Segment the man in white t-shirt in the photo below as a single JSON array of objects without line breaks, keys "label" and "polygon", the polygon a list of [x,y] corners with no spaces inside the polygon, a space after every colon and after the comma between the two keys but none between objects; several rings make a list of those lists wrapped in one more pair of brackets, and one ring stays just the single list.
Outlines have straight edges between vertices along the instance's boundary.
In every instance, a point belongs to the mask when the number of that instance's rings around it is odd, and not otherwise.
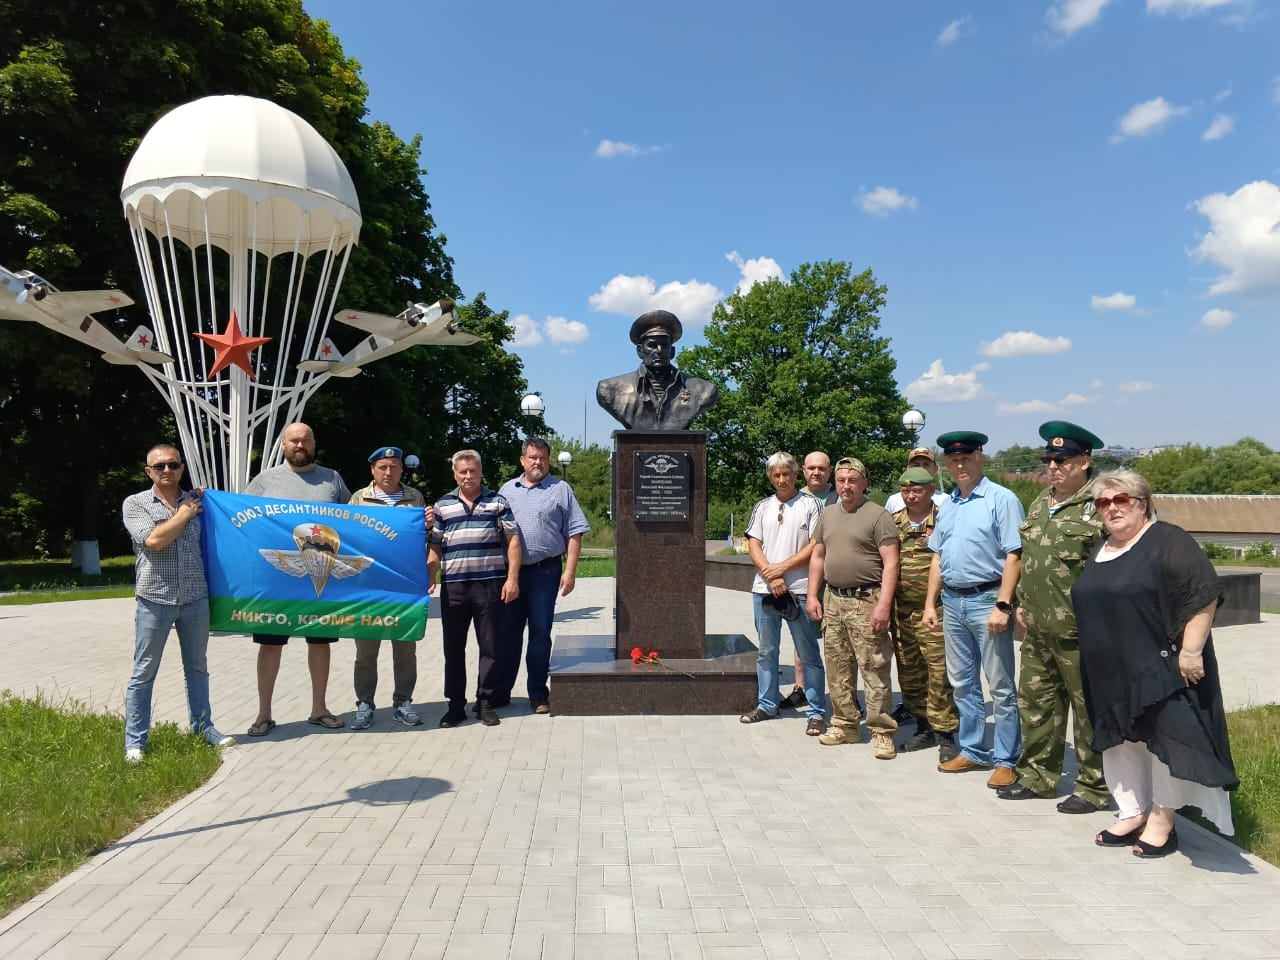
[{"label": "man in white t-shirt", "polygon": [[806,614],[811,529],[822,509],[821,501],[798,490],[799,465],[791,454],[777,451],[766,462],[766,474],[776,493],[756,503],[746,530],[748,551],[757,572],[752,589],[755,620],[760,650],[757,658],[758,702],[756,709],[739,717],[741,723],[750,724],[776,717],[781,699],[778,678],[781,625],[786,620],[796,649],[803,664],[808,717],[807,734],[816,737],[825,732],[825,672],[818,644],[817,626]]}]

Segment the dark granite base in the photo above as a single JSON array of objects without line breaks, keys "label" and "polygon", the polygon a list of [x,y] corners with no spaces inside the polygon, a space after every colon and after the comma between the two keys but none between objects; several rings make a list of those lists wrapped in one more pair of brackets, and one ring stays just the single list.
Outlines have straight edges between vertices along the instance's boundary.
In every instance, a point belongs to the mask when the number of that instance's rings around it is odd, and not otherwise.
[{"label": "dark granite base", "polygon": [[1222,627],[1260,622],[1261,590],[1261,575],[1257,573],[1235,572],[1219,569],[1217,572],[1224,591],[1224,603],[1217,610],[1213,626]]},{"label": "dark granite base", "polygon": [[743,713],[755,705],[757,695],[755,665],[757,649],[744,635],[706,635],[705,658],[664,660],[665,665],[637,664],[615,658],[615,639],[614,635],[557,636],[552,658],[550,683],[552,715],[574,716],[635,715],[705,715]]}]

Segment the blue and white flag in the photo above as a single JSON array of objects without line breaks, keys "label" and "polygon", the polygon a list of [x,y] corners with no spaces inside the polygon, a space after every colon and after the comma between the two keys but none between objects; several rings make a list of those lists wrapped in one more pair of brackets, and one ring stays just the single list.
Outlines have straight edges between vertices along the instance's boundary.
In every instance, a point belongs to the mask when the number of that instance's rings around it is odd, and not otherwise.
[{"label": "blue and white flag", "polygon": [[203,497],[202,544],[209,591],[212,630],[300,636],[418,641],[424,636],[429,602],[425,521],[423,510],[281,500],[206,490]]}]

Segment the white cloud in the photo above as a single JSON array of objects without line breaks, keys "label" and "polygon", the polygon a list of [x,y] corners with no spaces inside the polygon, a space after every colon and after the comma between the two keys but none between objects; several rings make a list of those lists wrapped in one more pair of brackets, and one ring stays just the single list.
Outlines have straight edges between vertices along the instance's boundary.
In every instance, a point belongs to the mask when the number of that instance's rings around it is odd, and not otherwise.
[{"label": "white cloud", "polygon": [[686,282],[668,282],[659,288],[649,276],[631,276],[618,274],[603,286],[598,293],[590,295],[589,304],[594,311],[616,313],[634,317],[654,309],[666,309],[677,315],[685,325],[707,323],[714,307],[725,295],[713,285],[692,279]]},{"label": "white cloud", "polygon": [[917,198],[902,194],[895,188],[877,185],[872,191],[861,189],[856,201],[863,211],[870,214],[883,217],[904,208],[915,210],[917,203]]},{"label": "white cloud", "polygon": [[991,363],[984,361],[975,364],[972,369],[978,372],[984,372],[991,369]]},{"label": "white cloud", "polygon": [[1079,30],[1096,22],[1102,11],[1111,0],[1056,0],[1046,13],[1046,19],[1052,29],[1065,36],[1069,37]]},{"label": "white cloud", "polygon": [[1060,353],[1070,349],[1071,341],[1064,337],[1047,338],[1035,333],[1026,331],[1011,331],[1003,334],[991,343],[984,342],[980,343],[979,351],[983,356],[1008,358],[1032,355],[1048,355]]},{"label": "white cloud", "polygon": [[544,339],[538,323],[526,314],[518,314],[511,318],[511,323],[515,330],[515,334],[512,343],[513,347],[529,347],[541,345]]},{"label": "white cloud", "polygon": [[1223,114],[1216,114],[1211,123],[1201,136],[1202,141],[1213,141],[1221,139],[1234,130],[1234,120],[1231,116]]},{"label": "white cloud", "polygon": [[967,15],[949,22],[935,39],[938,46],[948,46],[969,32],[965,29],[972,20],[971,16]]},{"label": "white cloud", "polygon": [[1059,409],[1057,405],[1036,399],[1017,403],[1002,403],[997,406],[996,413],[1003,415],[1009,415],[1033,413],[1050,413],[1055,412]]},{"label": "white cloud", "polygon": [[1220,308],[1212,308],[1204,313],[1200,320],[1201,325],[1210,329],[1221,329],[1231,325],[1236,317],[1235,313],[1229,310]]},{"label": "white cloud", "polygon": [[1134,312],[1136,305],[1136,296],[1118,291],[1112,294],[1103,296],[1097,295],[1090,296],[1090,307],[1096,311],[1119,311]]},{"label": "white cloud", "polygon": [[936,359],[925,373],[906,387],[904,391],[913,403],[930,402],[960,402],[976,399],[985,395],[985,389],[978,380],[976,368],[966,373],[954,374],[946,373],[941,359]]},{"label": "white cloud", "polygon": [[1202,13],[1212,9],[1231,5],[1237,0],[1146,0],[1146,10],[1150,13],[1186,16]]},{"label": "white cloud", "polygon": [[736,288],[736,293],[745,295],[755,284],[774,279],[785,280],[781,266],[773,258],[763,257],[744,260],[737,251],[731,251],[725,255],[727,260],[735,265],[741,274],[741,278]]},{"label": "white cloud", "polygon": [[1061,403],[1065,406],[1076,406],[1089,405],[1096,402],[1096,398],[1074,393],[1070,393],[1062,399]]},{"label": "white cloud", "polygon": [[572,321],[560,316],[548,316],[543,324],[547,337],[553,344],[570,345],[582,343],[588,338],[589,334],[588,326],[580,321]]},{"label": "white cloud", "polygon": [[1156,98],[1136,104],[1120,119],[1116,133],[1111,138],[1112,144],[1130,137],[1145,136],[1152,133],[1173,117],[1184,115],[1188,112],[1188,108],[1171,104],[1162,97]]},{"label": "white cloud", "polygon": [[1227,271],[1213,282],[1209,289],[1210,294],[1238,293],[1262,296],[1280,293],[1280,187],[1268,181],[1260,180],[1245,185],[1229,196],[1222,193],[1208,195],[1195,203],[1196,210],[1210,220],[1209,229],[1192,253],[1197,259],[1213,263]]},{"label": "white cloud", "polygon": [[632,143],[603,139],[597,146],[594,152],[595,157],[608,158],[623,156],[638,156],[662,152],[668,148],[664,146],[642,146]]},{"label": "white cloud", "polygon": [[1280,76],[1278,76],[1273,79],[1273,100],[1278,103],[1280,103]]},{"label": "white cloud", "polygon": [[1135,381],[1123,382],[1118,385],[1118,389],[1123,393],[1132,395],[1151,392],[1158,389],[1158,385],[1151,381]]}]

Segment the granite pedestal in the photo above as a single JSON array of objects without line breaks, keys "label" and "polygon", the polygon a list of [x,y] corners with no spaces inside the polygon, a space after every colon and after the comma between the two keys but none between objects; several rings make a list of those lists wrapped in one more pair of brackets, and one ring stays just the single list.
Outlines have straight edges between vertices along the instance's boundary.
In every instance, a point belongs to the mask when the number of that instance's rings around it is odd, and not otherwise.
[{"label": "granite pedestal", "polygon": [[[613,492],[616,541],[615,636],[557,638],[552,657],[552,713],[562,715],[715,714],[746,711],[756,702],[755,645],[743,635],[706,635],[705,618],[706,433],[702,431],[654,431],[622,430],[614,432]],[[632,662],[631,650],[637,646],[645,654],[657,650],[664,665]]]}]

